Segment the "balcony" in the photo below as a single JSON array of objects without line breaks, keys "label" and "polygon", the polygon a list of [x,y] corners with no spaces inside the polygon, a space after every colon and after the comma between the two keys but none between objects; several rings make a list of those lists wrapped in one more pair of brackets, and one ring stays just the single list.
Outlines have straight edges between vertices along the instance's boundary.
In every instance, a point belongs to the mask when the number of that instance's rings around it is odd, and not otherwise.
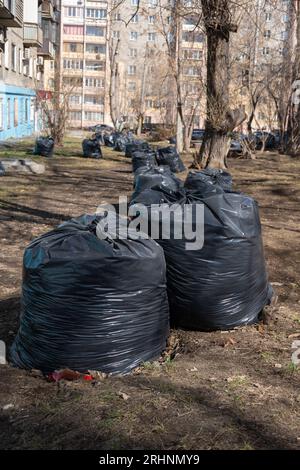
[{"label": "balcony", "polygon": [[47,1],[43,1],[42,4],[41,10],[42,18],[47,19],[53,21],[55,21],[55,17],[54,10],[53,6],[52,1],[46,0]]},{"label": "balcony", "polygon": [[39,48],[37,52],[39,56],[43,56],[49,59],[54,59],[55,54],[55,50],[54,45],[49,39],[44,39],[42,46],[42,47]]},{"label": "balcony", "polygon": [[0,0],[0,22],[1,26],[10,27],[22,27],[23,21],[23,0]]},{"label": "balcony", "polygon": [[43,44],[43,32],[41,28],[36,24],[24,23],[23,28],[23,40],[24,46],[29,47],[41,47]]}]

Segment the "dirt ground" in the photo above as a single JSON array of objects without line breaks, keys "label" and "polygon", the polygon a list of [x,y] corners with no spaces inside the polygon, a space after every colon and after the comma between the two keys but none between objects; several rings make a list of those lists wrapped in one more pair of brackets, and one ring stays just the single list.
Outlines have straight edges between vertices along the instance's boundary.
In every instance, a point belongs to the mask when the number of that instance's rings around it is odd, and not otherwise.
[{"label": "dirt ground", "polygon": [[[266,152],[255,160],[229,160],[236,188],[256,197],[260,206],[266,256],[270,279],[278,295],[278,302],[268,323],[225,332],[202,333],[177,330],[172,333],[172,339],[181,343],[176,359],[146,364],[136,373],[123,377],[99,379],[91,383],[82,381],[49,383],[36,372],[26,372],[7,365],[0,365],[0,448],[5,449],[286,449],[300,449],[300,370],[291,362],[292,342],[300,338],[300,293],[299,289],[300,257],[300,185],[299,181],[300,161]],[[94,211],[101,200],[113,202],[119,194],[130,194],[132,189],[131,162],[120,154],[106,150],[102,161],[80,159],[80,140],[73,138],[67,141],[64,149],[51,161],[35,157],[47,165],[46,174],[39,176],[24,175],[0,177],[0,338],[10,345],[17,331],[18,325],[23,248],[34,238],[70,217]],[[24,156],[33,142],[26,141],[11,148],[1,149],[0,157]]]}]

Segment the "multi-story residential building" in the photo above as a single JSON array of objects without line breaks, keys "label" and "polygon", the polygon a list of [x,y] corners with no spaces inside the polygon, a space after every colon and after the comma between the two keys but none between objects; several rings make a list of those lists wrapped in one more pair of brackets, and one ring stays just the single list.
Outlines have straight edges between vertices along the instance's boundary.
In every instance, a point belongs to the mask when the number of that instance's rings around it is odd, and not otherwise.
[{"label": "multi-story residential building", "polygon": [[[43,0],[41,7],[41,22],[43,33],[43,44],[37,51],[39,59],[38,60],[40,66],[43,73],[43,80],[40,88],[41,92],[54,90],[54,79],[55,73],[60,73],[59,67],[55,67],[55,62],[59,61],[60,31],[60,0]],[[47,93],[40,93],[47,100]]]},{"label": "multi-story residential building", "polygon": [[30,135],[39,129],[40,125],[38,117],[39,110],[37,104],[37,90],[44,89],[43,76],[44,58],[53,58],[53,38],[52,34],[53,28],[49,28],[48,17],[52,23],[53,6],[57,3],[52,1],[32,0],[11,0],[0,2],[0,126],[0,141],[12,137],[21,137]]},{"label": "multi-story residential building", "polygon": [[0,2],[0,26],[5,29],[0,58],[0,140],[12,137],[19,137],[32,134],[36,126],[35,99],[35,94],[36,82],[39,78],[37,74],[37,47],[42,44],[42,33],[39,22],[38,13],[38,0],[30,0],[25,4],[30,3],[25,9],[23,0],[11,0],[13,1]]},{"label": "multi-story residential building", "polygon": [[[289,94],[290,90],[278,90],[278,77],[282,77],[288,67],[292,68],[292,51],[296,42],[295,25],[292,20],[293,0],[257,0],[250,5],[250,10],[241,11],[241,20],[237,34],[232,35],[232,66],[231,70],[232,78],[231,86],[232,100],[236,105],[243,105],[248,116],[248,123],[254,129],[262,129],[271,130],[278,127],[278,111],[274,98],[280,100],[280,94],[285,92]],[[243,125],[243,130],[247,130],[247,120]]]},{"label": "multi-story residential building", "polygon": [[[114,109],[119,119],[123,119],[132,127],[137,127],[141,122],[148,123],[164,123],[174,119],[174,106],[170,107],[170,101],[174,104],[174,88],[171,75],[170,39],[170,10],[168,1],[140,0],[138,9],[136,0],[126,0],[122,2],[115,1],[112,5],[112,13],[110,19],[110,44],[110,62],[109,67],[113,74],[114,83],[111,91]],[[111,63],[111,57],[115,57],[115,64]]]},{"label": "multi-story residential building", "polygon": [[96,123],[109,122],[108,101],[108,83],[109,83],[107,66],[108,60],[107,40],[108,30],[108,2],[101,0],[62,0],[61,21],[60,63],[62,91],[68,94],[70,109],[70,127],[87,127]]}]

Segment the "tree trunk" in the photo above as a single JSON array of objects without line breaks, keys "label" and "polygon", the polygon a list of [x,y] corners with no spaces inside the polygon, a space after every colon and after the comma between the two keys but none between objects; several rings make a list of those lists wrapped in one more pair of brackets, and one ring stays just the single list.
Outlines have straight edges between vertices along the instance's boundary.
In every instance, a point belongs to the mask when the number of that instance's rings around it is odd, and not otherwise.
[{"label": "tree trunk", "polygon": [[231,24],[231,18],[229,4],[229,0],[201,0],[204,20],[207,36],[207,117],[205,129],[206,133],[199,153],[196,158],[196,164],[201,167],[210,167],[222,169],[226,168],[226,159],[230,145],[230,137],[228,134],[244,121],[246,117],[245,113],[241,110],[237,110],[231,111],[229,107],[229,42],[230,32],[236,32],[238,28]]},{"label": "tree trunk", "polygon": [[139,115],[138,118],[137,134],[137,136],[141,136],[142,132],[143,120],[143,115]]},{"label": "tree trunk", "polygon": [[184,147],[184,143],[183,124],[181,114],[181,112],[177,110],[176,130],[176,148],[179,153],[180,153],[183,151]]},{"label": "tree trunk", "polygon": [[250,116],[248,117],[247,124],[247,130],[250,135],[252,132],[252,125],[254,118],[254,110],[252,110]]}]

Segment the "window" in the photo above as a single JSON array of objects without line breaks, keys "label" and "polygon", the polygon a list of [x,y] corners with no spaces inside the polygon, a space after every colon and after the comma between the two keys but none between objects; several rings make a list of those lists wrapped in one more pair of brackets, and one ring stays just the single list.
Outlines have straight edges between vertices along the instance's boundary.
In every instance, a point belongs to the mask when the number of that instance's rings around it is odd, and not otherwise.
[{"label": "window", "polygon": [[151,7],[156,7],[158,3],[158,0],[148,0],[148,6]]},{"label": "window", "polygon": [[146,99],[145,102],[147,108],[154,108],[154,100],[148,99]]},{"label": "window", "polygon": [[286,40],[288,37],[288,32],[286,31],[282,31],[281,34],[281,38],[282,40]]},{"label": "window", "polygon": [[95,78],[91,77],[85,77],[85,86],[87,87],[91,87],[104,88],[104,79]]},{"label": "window", "polygon": [[130,48],[129,51],[129,56],[133,58],[136,58],[137,56],[137,49],[134,48]]},{"label": "window", "polygon": [[193,60],[201,60],[203,57],[203,51],[198,49],[184,49],[183,52],[183,57],[184,59]]},{"label": "window", "polygon": [[144,123],[147,124],[151,124],[151,116],[145,116],[144,119]]},{"label": "window", "polygon": [[49,78],[48,81],[48,88],[50,89],[54,88],[55,83],[53,78]]},{"label": "window", "polygon": [[91,61],[87,60],[85,65],[85,69],[87,70],[104,71],[105,69],[105,62],[101,61]]},{"label": "window", "polygon": [[7,129],[10,129],[11,127],[11,100],[9,97],[7,100]]},{"label": "window", "polygon": [[67,58],[63,60],[63,68],[65,69],[82,70],[83,68],[83,60],[77,59],[67,59]]},{"label": "window", "polygon": [[134,6],[138,6],[139,4],[139,0],[131,0],[131,5]]},{"label": "window", "polygon": [[75,53],[79,52],[83,52],[83,45],[80,43],[65,42],[63,46],[64,51],[67,52]]},{"label": "window", "polygon": [[4,128],[3,125],[3,114],[4,110],[3,103],[3,98],[0,98],[0,129],[2,130]]},{"label": "window", "polygon": [[86,34],[91,36],[95,36],[104,37],[105,33],[105,28],[97,26],[87,26],[86,29]]},{"label": "window", "polygon": [[18,99],[16,98],[14,98],[14,127],[17,127],[18,125]]},{"label": "window", "polygon": [[23,70],[23,51],[20,47],[19,50],[19,62],[18,64],[19,68],[18,72],[19,70],[19,74],[21,74]]},{"label": "window", "polygon": [[17,45],[13,44],[11,46],[11,67],[12,71],[16,71],[17,69],[17,63],[16,50],[16,46]]},{"label": "window", "polygon": [[120,31],[113,31],[113,38],[118,39],[120,38]]},{"label": "window", "polygon": [[5,68],[9,69],[9,42],[7,42],[9,41],[5,42],[4,49],[4,62]]},{"label": "window", "polygon": [[130,40],[136,41],[138,38],[138,32],[132,31],[130,33]]},{"label": "window", "polygon": [[284,14],[282,20],[283,18],[283,22],[285,22],[285,23],[289,21],[289,15],[288,14]]},{"label": "window", "polygon": [[70,120],[73,121],[80,121],[82,116],[82,115],[81,111],[71,111],[69,114]]},{"label": "window", "polygon": [[80,105],[81,103],[81,95],[70,95],[69,100],[69,104],[76,105]]},{"label": "window", "polygon": [[269,30],[265,30],[264,33],[264,38],[268,38],[268,40],[271,36],[271,31]]},{"label": "window", "polygon": [[129,65],[128,68],[128,75],[135,75],[136,73],[136,66],[134,65]]},{"label": "window", "polygon": [[131,21],[133,23],[138,23],[139,21],[139,15],[137,14],[134,16],[133,17]]},{"label": "window", "polygon": [[182,33],[182,37],[183,41],[190,42],[202,43],[204,40],[204,35],[201,33],[194,31],[185,31]]},{"label": "window", "polygon": [[270,52],[270,48],[268,47],[264,47],[262,51],[263,55],[269,55]]},{"label": "window", "polygon": [[148,41],[155,41],[156,37],[156,33],[152,32],[149,32],[148,35]]},{"label": "window", "polygon": [[89,8],[87,8],[86,13],[86,17],[88,18],[105,19],[107,16],[107,10],[103,9]]},{"label": "window", "polygon": [[99,44],[87,43],[86,46],[86,52],[90,53],[99,54],[105,54],[106,52],[106,45],[104,44]]},{"label": "window", "polygon": [[265,15],[265,19],[267,22],[271,21],[272,15],[270,12],[266,12]]},{"label": "window", "polygon": [[189,67],[184,68],[183,73],[184,71],[184,75],[191,76],[200,76],[201,72],[201,71],[200,67],[196,67],[193,66]]},{"label": "window", "polygon": [[114,21],[121,21],[121,14],[119,13],[115,13],[113,17]]},{"label": "window", "polygon": [[65,16],[70,17],[78,17],[82,18],[83,16],[83,8],[78,7],[74,7],[70,6],[72,7],[65,7]]},{"label": "window", "polygon": [[65,35],[78,35],[82,36],[84,32],[84,28],[83,25],[64,25],[63,27],[63,31]]},{"label": "window", "polygon": [[84,115],[84,119],[90,121],[96,121],[100,122],[101,120],[103,123],[104,119],[104,113],[100,112],[97,112],[85,111]]},{"label": "window", "polygon": [[84,98],[84,103],[90,105],[103,105],[104,103],[104,98],[103,96],[95,95],[85,95]]},{"label": "window", "polygon": [[148,23],[150,24],[154,24],[155,22],[155,16],[154,15],[150,15],[149,17],[148,15]]}]

